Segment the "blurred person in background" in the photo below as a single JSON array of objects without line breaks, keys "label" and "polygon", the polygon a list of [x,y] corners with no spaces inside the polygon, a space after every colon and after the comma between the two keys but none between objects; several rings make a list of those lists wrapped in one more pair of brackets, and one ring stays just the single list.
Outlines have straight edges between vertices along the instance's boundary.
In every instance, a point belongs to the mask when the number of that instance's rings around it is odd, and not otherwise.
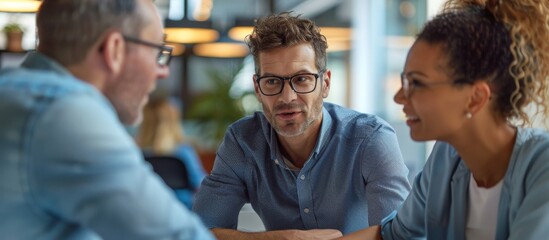
[{"label": "blurred person in background", "polygon": [[171,191],[144,161],[141,152],[122,124],[135,125],[141,121],[142,109],[157,81],[167,77],[171,49],[165,46],[161,17],[152,0],[44,0],[36,16],[39,41],[36,52],[29,55],[19,68],[5,69],[0,74],[0,239],[213,239],[212,235],[202,224],[199,218],[185,208]]},{"label": "blurred person in background", "polygon": [[175,190],[177,196],[190,210],[192,207],[194,193],[200,185],[206,174],[199,158],[193,147],[185,141],[180,112],[176,106],[166,97],[160,97],[156,98],[152,97],[144,108],[143,113],[143,121],[138,130],[136,138],[137,143],[140,147],[146,156],[174,156],[183,162],[187,170],[188,178],[190,185],[190,189],[179,189]]},{"label": "blurred person in background", "polygon": [[[411,193],[400,209],[385,219],[380,226],[372,227],[347,236],[342,239],[512,239],[547,239],[549,234],[549,133],[543,130],[526,127],[534,116],[548,117],[549,51],[549,0],[449,0],[443,12],[425,25],[409,52],[402,76],[402,88],[395,94],[394,101],[403,106],[411,136],[415,141],[438,140],[422,172],[416,177]],[[530,114],[529,103],[536,112]]]}]

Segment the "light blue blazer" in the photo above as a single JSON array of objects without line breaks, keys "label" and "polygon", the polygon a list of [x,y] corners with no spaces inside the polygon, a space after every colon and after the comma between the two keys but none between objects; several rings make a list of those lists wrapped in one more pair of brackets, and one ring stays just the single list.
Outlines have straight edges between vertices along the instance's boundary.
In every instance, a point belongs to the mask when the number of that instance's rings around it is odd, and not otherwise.
[{"label": "light blue blazer", "polygon": [[[443,142],[437,142],[422,172],[416,178],[411,192],[398,212],[394,212],[382,221],[382,239],[465,239],[465,229],[467,216],[468,188],[470,171],[452,146]],[[496,234],[496,239],[547,239],[549,235],[549,133],[540,130],[519,128],[511,159],[503,183],[499,207]]]},{"label": "light blue blazer", "polygon": [[24,61],[22,68],[2,70],[0,74],[0,239],[76,239],[80,240],[111,239],[214,239],[213,235],[204,227],[199,218],[180,204],[173,193],[143,160],[142,153],[123,127],[113,106],[97,89],[85,82],[74,78],[65,68],[40,53],[33,53]]}]

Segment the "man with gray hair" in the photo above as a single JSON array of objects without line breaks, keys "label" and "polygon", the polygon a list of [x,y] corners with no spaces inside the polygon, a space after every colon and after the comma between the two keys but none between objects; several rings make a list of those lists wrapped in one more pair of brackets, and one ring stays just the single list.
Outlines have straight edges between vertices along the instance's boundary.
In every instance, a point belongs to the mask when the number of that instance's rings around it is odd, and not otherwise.
[{"label": "man with gray hair", "polygon": [[0,167],[0,234],[3,239],[207,239],[214,238],[197,217],[182,206],[171,191],[143,160],[142,154],[121,124],[135,125],[140,122],[142,108],[148,99],[148,94],[155,88],[156,80],[167,77],[171,49],[163,44],[164,33],[161,18],[152,0],[44,0],[37,15],[39,43],[37,53],[30,54],[21,67],[0,72]]}]

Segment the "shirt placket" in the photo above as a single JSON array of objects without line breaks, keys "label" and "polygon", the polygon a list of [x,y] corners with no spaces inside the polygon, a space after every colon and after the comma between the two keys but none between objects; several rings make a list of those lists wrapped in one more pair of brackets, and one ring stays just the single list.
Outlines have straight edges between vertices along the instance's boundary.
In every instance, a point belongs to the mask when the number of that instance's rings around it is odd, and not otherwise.
[{"label": "shirt placket", "polygon": [[318,224],[315,215],[315,210],[313,202],[312,188],[311,183],[309,180],[310,173],[304,168],[298,173],[296,180],[297,192],[300,210],[300,213],[303,223],[307,229],[313,229],[318,228]]}]

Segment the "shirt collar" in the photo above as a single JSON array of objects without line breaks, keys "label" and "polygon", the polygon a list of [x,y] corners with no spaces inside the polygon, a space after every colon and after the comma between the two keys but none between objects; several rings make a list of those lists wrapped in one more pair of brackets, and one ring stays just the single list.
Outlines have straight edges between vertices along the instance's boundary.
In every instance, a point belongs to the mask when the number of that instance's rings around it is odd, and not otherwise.
[{"label": "shirt collar", "polygon": [[325,107],[323,107],[323,117],[317,143],[314,151],[315,155],[319,153],[322,148],[323,147],[326,140],[327,133],[331,127],[332,125],[332,118],[329,113]]},{"label": "shirt collar", "polygon": [[31,52],[25,60],[23,61],[22,66],[26,68],[34,69],[39,70],[43,70],[52,71],[60,75],[65,76],[72,76],[72,74],[66,70],[66,68],[62,66],[58,63],[52,59],[40,53],[36,52]]}]

